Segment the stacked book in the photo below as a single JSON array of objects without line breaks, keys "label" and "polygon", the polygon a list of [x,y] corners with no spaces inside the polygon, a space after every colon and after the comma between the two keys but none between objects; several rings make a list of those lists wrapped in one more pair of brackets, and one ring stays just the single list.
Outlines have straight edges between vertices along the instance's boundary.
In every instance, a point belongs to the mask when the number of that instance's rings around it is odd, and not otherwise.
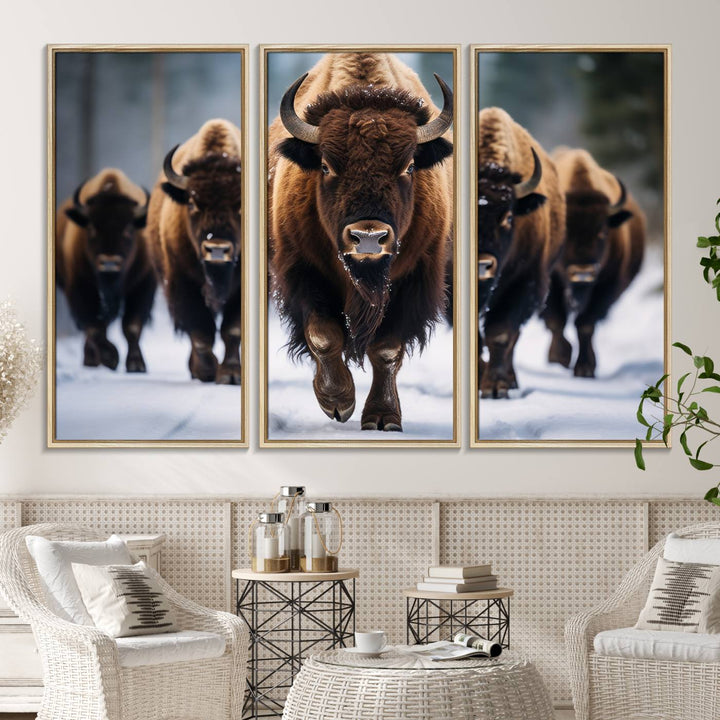
[{"label": "stacked book", "polygon": [[422,591],[457,593],[476,592],[493,590],[498,587],[497,577],[491,574],[491,564],[464,566],[431,566],[422,582],[417,582],[417,590]]}]

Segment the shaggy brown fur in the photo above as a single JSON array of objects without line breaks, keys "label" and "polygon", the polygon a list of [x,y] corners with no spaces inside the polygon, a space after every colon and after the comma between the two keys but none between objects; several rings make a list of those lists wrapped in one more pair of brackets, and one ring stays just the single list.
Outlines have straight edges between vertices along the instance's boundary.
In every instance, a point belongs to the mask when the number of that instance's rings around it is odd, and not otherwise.
[{"label": "shaggy brown fur", "polygon": [[[77,327],[85,332],[84,362],[86,366],[104,365],[114,370],[120,361],[117,349],[106,337],[107,326],[122,312],[122,328],[128,344],[126,366],[127,372],[145,372],[146,368],[139,344],[141,332],[151,313],[156,285],[144,234],[146,194],[144,190],[130,181],[121,170],[108,167],[83,184],[79,196],[80,209],[70,197],[61,204],[56,217],[56,277],[58,286],[63,289]],[[111,273],[103,262],[109,258],[116,267]]]},{"label": "shaggy brown fur", "polygon": [[[509,390],[518,387],[513,362],[514,348],[524,322],[545,303],[550,283],[550,271],[562,248],[565,230],[565,204],[554,165],[539,143],[521,126],[514,122],[508,113],[498,108],[486,108],[478,114],[478,258],[494,259],[496,269],[493,277],[485,279],[480,274],[478,281],[478,309],[483,328],[479,338],[478,368],[482,398],[507,398]],[[535,191],[525,198],[516,198],[515,184],[531,177],[534,167],[533,148],[542,164],[542,177]],[[483,347],[487,347],[489,355],[487,363],[482,360]]]},{"label": "shaggy brown fur", "polygon": [[[348,359],[361,363],[367,353],[378,376],[365,407],[362,424],[365,429],[401,430],[401,414],[394,381],[405,351],[414,344],[422,348],[445,305],[444,269],[450,252],[453,205],[452,135],[418,146],[415,129],[439,113],[416,74],[392,55],[373,53],[328,53],[310,72],[296,95],[295,110],[305,121],[320,127],[320,145],[314,146],[291,137],[278,117],[269,128],[268,222],[273,290],[290,333],[289,348],[294,355],[310,354],[317,363],[315,390],[322,408],[329,416],[345,422],[355,406],[354,384],[346,366]],[[342,251],[344,228],[357,221],[373,219],[392,229],[396,250],[377,261],[357,260]],[[404,172],[414,157],[417,168],[412,175]],[[391,358],[377,348],[395,347]]]},{"label": "shaggy brown fur", "polygon": [[[564,251],[553,272],[552,286],[547,308],[542,316],[553,335],[548,360],[570,367],[572,347],[563,335],[568,316],[574,313],[579,346],[574,375],[584,377],[595,377],[596,360],[592,339],[596,324],[605,318],[611,307],[629,285],[641,267],[645,244],[645,216],[628,191],[622,208],[610,208],[622,198],[622,189],[616,177],[599,166],[587,150],[560,148],[553,153],[563,191],[567,200],[567,241]],[[580,281],[583,272],[586,276]]]},{"label": "shaggy brown fur", "polygon": [[[242,325],[241,289],[242,214],[241,135],[239,129],[227,120],[209,120],[197,133],[178,148],[173,157],[173,170],[188,179],[187,191],[169,184],[162,172],[152,192],[148,216],[148,234],[153,262],[162,284],[176,329],[189,335],[191,341],[190,370],[192,378],[224,384],[240,384],[241,372],[239,351]],[[207,263],[202,243],[207,240],[230,243],[227,263]],[[217,330],[215,316],[222,313],[220,332],[225,345],[225,359],[219,367],[212,350]]]}]

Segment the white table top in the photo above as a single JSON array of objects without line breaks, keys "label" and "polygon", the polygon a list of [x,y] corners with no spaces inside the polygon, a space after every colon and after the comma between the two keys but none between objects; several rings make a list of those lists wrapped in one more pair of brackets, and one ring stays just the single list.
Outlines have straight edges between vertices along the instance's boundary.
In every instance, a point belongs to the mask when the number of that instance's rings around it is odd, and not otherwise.
[{"label": "white table top", "polygon": [[380,655],[372,656],[354,653],[352,649],[337,649],[322,651],[312,655],[311,659],[318,663],[358,669],[381,670],[433,670],[468,669],[473,670],[486,669],[490,671],[528,662],[525,659],[505,650],[499,658],[472,657],[463,659],[434,661],[409,651],[409,646],[389,646]]},{"label": "white table top", "polygon": [[318,582],[327,581],[327,582],[359,578],[360,573],[358,569],[341,569],[337,572],[320,573],[318,572],[295,572],[277,573],[255,572],[248,568],[243,569],[236,569],[232,571],[232,578],[237,579],[251,581],[276,582]]}]

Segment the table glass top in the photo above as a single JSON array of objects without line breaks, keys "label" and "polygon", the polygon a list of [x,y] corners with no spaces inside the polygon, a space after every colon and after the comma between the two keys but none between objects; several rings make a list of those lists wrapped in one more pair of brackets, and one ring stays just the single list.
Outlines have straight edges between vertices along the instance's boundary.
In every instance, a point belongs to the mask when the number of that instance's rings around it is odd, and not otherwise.
[{"label": "table glass top", "polygon": [[388,646],[380,655],[369,655],[357,653],[354,648],[328,650],[312,655],[313,660],[321,663],[354,668],[382,669],[429,670],[465,669],[492,669],[516,664],[522,660],[506,650],[499,658],[472,657],[456,660],[432,660],[417,651],[421,646]]}]

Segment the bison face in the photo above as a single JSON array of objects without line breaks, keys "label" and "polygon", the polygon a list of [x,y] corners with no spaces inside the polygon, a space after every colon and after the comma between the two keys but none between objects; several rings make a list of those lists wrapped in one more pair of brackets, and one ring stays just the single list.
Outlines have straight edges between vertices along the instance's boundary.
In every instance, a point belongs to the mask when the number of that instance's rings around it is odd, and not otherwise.
[{"label": "bison face", "polygon": [[478,306],[481,312],[486,308],[504,267],[514,238],[516,218],[528,215],[542,206],[546,200],[545,195],[534,192],[542,177],[542,164],[533,148],[534,169],[530,178],[524,181],[516,174],[494,163],[486,163],[480,167],[478,183]]},{"label": "bison face", "polygon": [[121,297],[121,289],[127,269],[135,255],[138,238],[138,231],[145,226],[147,211],[147,202],[141,207],[133,198],[113,192],[101,192],[88,199],[83,205],[80,200],[82,185],[74,192],[73,205],[66,209],[66,215],[73,222],[85,230],[87,239],[85,249],[87,259],[94,271],[102,307],[106,315],[113,317],[118,314]]},{"label": "bison face", "polygon": [[320,222],[358,293],[368,302],[382,307],[388,295],[390,270],[412,221],[414,210],[414,189],[416,174],[437,164],[452,154],[452,144],[441,137],[452,125],[452,90],[436,75],[444,96],[444,108],[439,117],[429,122],[429,112],[422,102],[406,92],[388,88],[358,87],[348,88],[339,93],[325,93],[306,109],[306,120],[300,120],[294,109],[295,94],[306,76],[302,76],[286,93],[281,104],[281,120],[292,136],[282,143],[279,150],[283,156],[315,176],[315,198]]},{"label": "bison face", "polygon": [[181,176],[173,170],[172,161],[177,145],[165,158],[164,171],[168,180],[162,184],[163,190],[176,202],[185,207],[186,231],[203,271],[205,282],[203,289],[206,302],[216,313],[226,302],[232,287],[233,276],[240,255],[242,232],[242,200],[241,161],[225,153],[221,154],[210,153],[185,165]]},{"label": "bison face", "polygon": [[567,229],[566,242],[560,270],[565,287],[565,294],[568,305],[573,312],[580,313],[586,308],[601,269],[605,262],[608,249],[608,238],[611,230],[618,227],[632,217],[632,212],[621,208],[627,197],[621,182],[622,195],[618,203],[612,205],[605,194],[595,191],[572,192],[567,194]]}]

